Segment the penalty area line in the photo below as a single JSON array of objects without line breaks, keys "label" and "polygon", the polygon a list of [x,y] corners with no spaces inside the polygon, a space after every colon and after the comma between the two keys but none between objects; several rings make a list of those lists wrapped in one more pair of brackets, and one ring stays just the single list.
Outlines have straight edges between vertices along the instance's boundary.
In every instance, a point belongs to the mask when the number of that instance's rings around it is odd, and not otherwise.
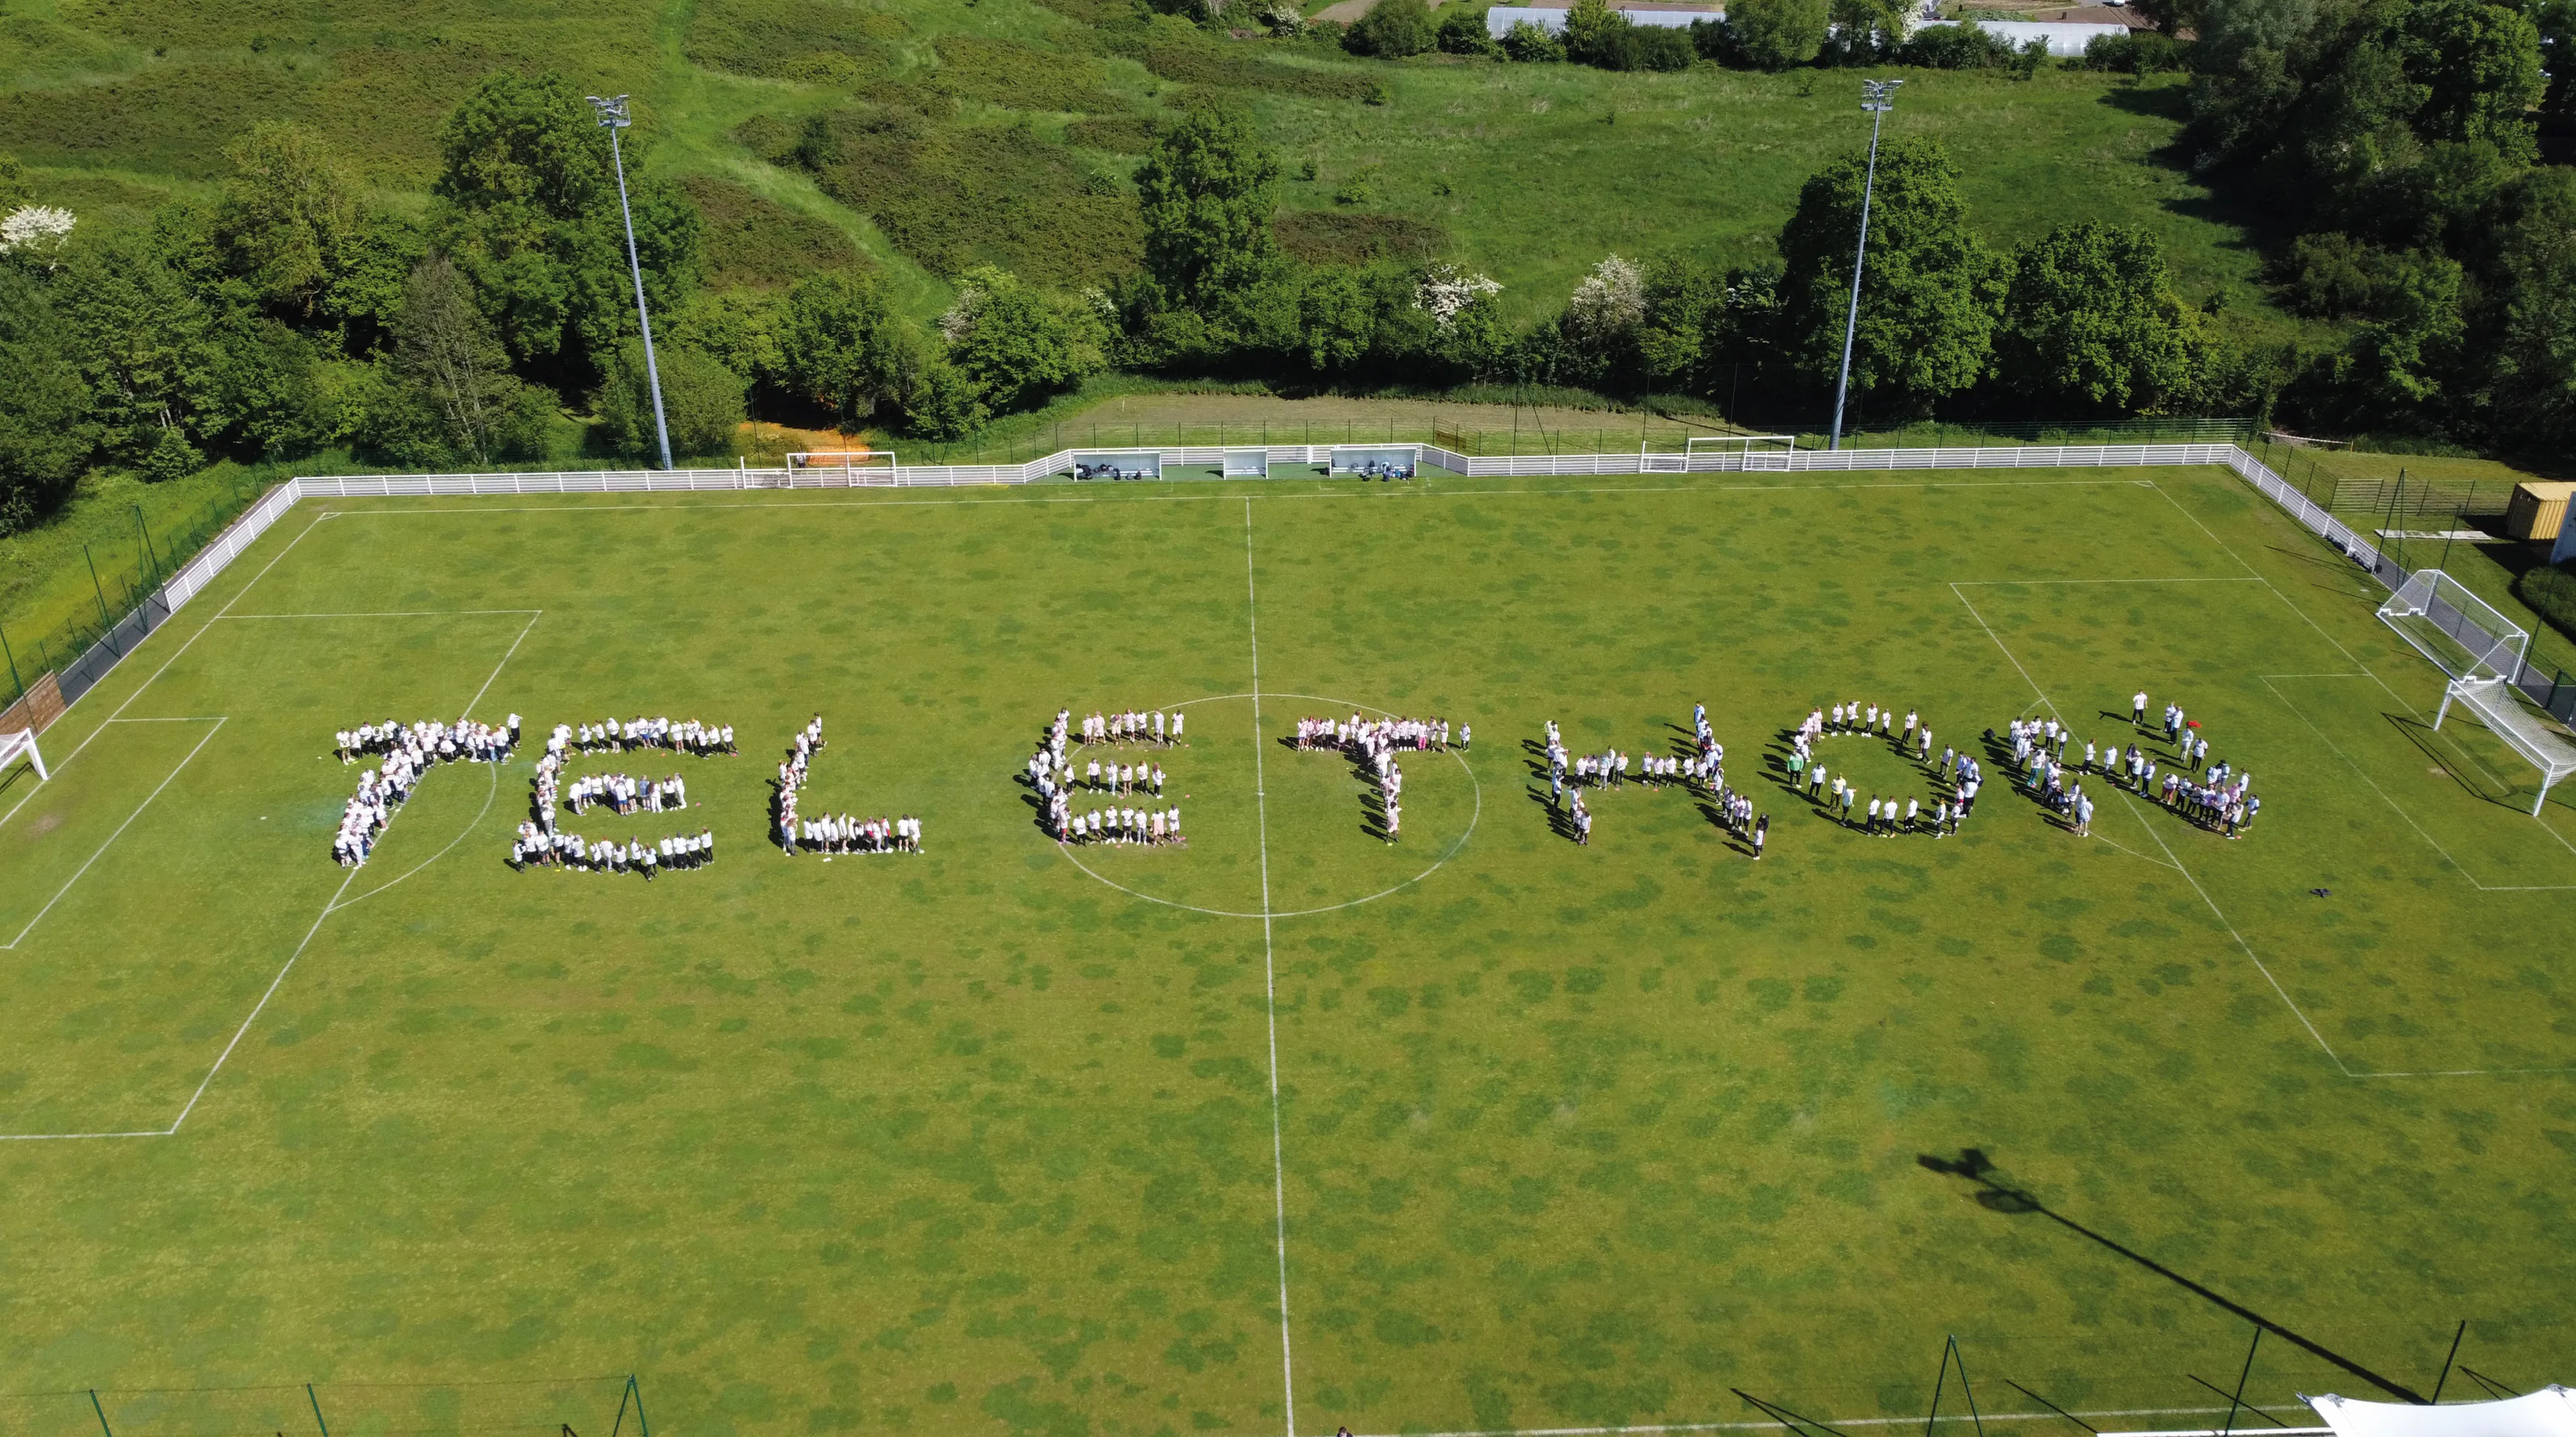
[{"label": "penalty area line", "polygon": [[[9,942],[0,946],[0,950],[14,950],[71,889],[178,776],[220,730],[226,720],[219,717],[212,719],[213,726],[154,789]],[[12,808],[12,818],[18,810]]]},{"label": "penalty area line", "polygon": [[[2346,1078],[2356,1076],[2269,968],[2170,847],[2125,787],[2113,784],[2128,810],[2185,880],[2322,1051]],[[2062,719],[2062,713],[2000,636],[1971,603],[1958,584],[1950,585],[1954,594],[2040,701],[2056,716]]]}]

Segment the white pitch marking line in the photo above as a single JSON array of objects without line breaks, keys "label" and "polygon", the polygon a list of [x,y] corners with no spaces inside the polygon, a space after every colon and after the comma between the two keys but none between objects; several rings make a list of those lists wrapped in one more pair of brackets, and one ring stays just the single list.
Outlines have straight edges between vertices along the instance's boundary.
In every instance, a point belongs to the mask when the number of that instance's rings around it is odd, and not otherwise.
[{"label": "white pitch marking line", "polygon": [[[2132,814],[2203,901],[2305,1029],[2346,1077],[2356,1076],[2303,1011],[2180,860],[2132,798],[2125,787],[2113,785]],[[2062,713],[1955,583],[1952,591],[2049,711],[2062,720]]]},{"label": "white pitch marking line", "polygon": [[202,749],[220,730],[226,720],[216,717],[214,724],[189,752],[62,886],[9,943],[0,946],[0,950],[14,950],[68,892],[179,775]]},{"label": "white pitch marking line", "polygon": [[491,786],[484,804],[475,817],[441,850],[398,877],[343,902],[335,900],[325,914],[349,907],[378,895],[426,869],[442,859],[479,827],[497,798],[498,777],[501,764],[486,765],[491,771]]},{"label": "white pitch marking line", "polygon": [[1265,954],[1265,1016],[1268,1032],[1270,1092],[1274,1155],[1275,1238],[1278,1267],[1286,1437],[1296,1437],[1284,1197],[1284,1164],[1276,1016],[1275,956],[1266,842],[1266,792],[1264,778],[1257,631],[1257,600],[1253,548],[1253,501],[1248,496],[1244,502],[1247,578],[1247,622],[1251,658],[1253,719],[1256,767],[1257,830],[1260,866]]},{"label": "white pitch marking line", "polygon": [[[585,513],[654,512],[676,509],[763,509],[907,507],[959,507],[1111,503],[1200,503],[1225,501],[1238,496],[1220,492],[1207,494],[1065,495],[1026,498],[942,499],[810,500],[783,497],[766,501],[690,502],[685,494],[674,494],[664,503],[510,505],[461,504],[451,507],[336,509],[325,517],[421,517],[510,513],[580,512]],[[2100,479],[2024,480],[1598,486],[1476,490],[1429,488],[1414,490],[1414,497],[1425,500],[1474,497],[1543,498],[1575,494],[1766,493],[1792,489],[1801,492],[1903,489],[2007,489],[2027,487],[2096,487],[2145,483],[2149,481]],[[1267,501],[1300,500],[1360,501],[1377,496],[1343,489],[1314,490],[1261,495]],[[395,496],[388,503],[417,504],[418,496]],[[1518,476],[1535,481],[1553,477],[1604,477],[1600,476]],[[356,502],[368,496],[348,496],[333,502]]]},{"label": "white pitch marking line", "polygon": [[449,617],[512,614],[537,614],[543,610],[522,608],[497,608],[423,611],[332,612],[261,614],[218,614],[217,618],[238,621],[263,620],[303,620],[363,619],[409,617]]},{"label": "white pitch marking line", "polygon": [[515,653],[542,614],[542,610],[507,612],[528,612],[530,616],[527,622],[472,700],[465,707],[459,718],[469,717]]},{"label": "white pitch marking line", "polygon": [[2169,584],[2192,583],[2252,583],[2263,582],[2259,575],[2242,576],[2212,576],[2165,578],[2075,578],[2053,579],[2002,579],[1978,581],[1954,581],[1958,585],[1977,586],[2028,586],[2086,584]]},{"label": "white pitch marking line", "polygon": [[[1644,1434],[1725,1431],[1796,1431],[1790,1424],[1769,1420],[1757,1421],[1682,1423],[1528,1429],[1477,1429],[1435,1433],[1406,1433],[1400,1437],[1623,1437],[1627,1434]],[[2071,1415],[2088,1418],[2200,1415],[2228,1411],[2219,1407],[2083,1410]],[[1818,1420],[1810,1425],[1835,1427],[1884,1427],[1909,1426],[1919,1420],[1908,1417]],[[2064,1414],[2054,1413],[1982,1413],[1982,1421],[2060,1421]],[[2269,1411],[2306,1412],[2303,1406],[2275,1403]],[[2266,1410],[2250,1400],[2240,1405],[2240,1410]],[[1978,1419],[1964,1414],[1940,1420],[1970,1422]]]},{"label": "white pitch marking line", "polygon": [[64,767],[77,758],[108,724],[117,720],[201,637],[223,618],[319,524],[332,516],[332,511],[324,510],[299,532],[211,618],[195,631],[103,721],[91,731],[69,755],[56,765],[57,769]]},{"label": "white pitch marking line", "polygon": [[316,917],[303,939],[295,948],[250,1013],[244,1020],[168,1130],[168,1135],[176,1134],[241,1040],[248,1032],[331,912],[338,906],[339,900],[359,870],[352,868],[331,900]]},{"label": "white pitch marking line", "polygon": [[[2299,718],[2326,747],[2353,770],[2356,776],[2391,808],[2473,888],[2483,892],[2526,891],[2562,891],[2576,889],[2576,885],[2490,886],[2478,880],[2465,866],[2425,829],[2355,760],[2338,745],[2272,681],[2274,677],[2298,678],[2311,676],[2269,676],[2256,676],[2295,717]],[[2567,841],[2544,823],[2542,828],[2564,845]],[[2328,675],[2319,677],[2365,677],[2361,675]]]},{"label": "white pitch marking line", "polygon": [[[1078,869],[1104,885],[1141,900],[1212,916],[1247,919],[1287,919],[1333,912],[1374,902],[1419,884],[1453,860],[1471,838],[1481,818],[1481,783],[1463,754],[1453,749],[1448,752],[1470,779],[1473,805],[1469,822],[1436,861],[1420,873],[1376,893],[1340,903],[1299,910],[1233,911],[1199,906],[1148,893],[1118,883],[1081,861],[1076,846],[1058,841],[1059,851]],[[1266,697],[1296,699],[1376,713],[1389,718],[1396,716],[1390,711],[1345,699],[1272,691]],[[1194,704],[1252,698],[1251,694],[1231,694],[1189,700],[1168,707],[1183,708]]]}]

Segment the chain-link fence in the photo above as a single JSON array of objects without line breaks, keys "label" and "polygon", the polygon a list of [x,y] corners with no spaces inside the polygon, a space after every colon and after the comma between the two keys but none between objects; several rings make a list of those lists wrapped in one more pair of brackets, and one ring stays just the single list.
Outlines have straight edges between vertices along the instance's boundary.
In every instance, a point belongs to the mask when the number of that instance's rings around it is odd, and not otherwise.
[{"label": "chain-link fence", "polygon": [[449,1382],[331,1381],[233,1386],[103,1387],[0,1395],[0,1430],[18,1437],[281,1437],[285,1434],[318,1434],[322,1437],[468,1437],[472,1434],[531,1434],[535,1437],[650,1437],[641,1384],[632,1375],[582,1378]]}]

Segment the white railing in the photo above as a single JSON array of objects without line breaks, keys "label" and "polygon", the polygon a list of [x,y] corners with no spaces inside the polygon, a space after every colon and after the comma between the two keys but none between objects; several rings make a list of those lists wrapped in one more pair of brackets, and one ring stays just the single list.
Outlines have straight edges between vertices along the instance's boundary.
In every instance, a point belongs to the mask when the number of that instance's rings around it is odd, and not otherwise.
[{"label": "white railing", "polygon": [[[1070,448],[1021,463],[794,469],[785,468],[322,476],[292,479],[264,496],[62,675],[66,701],[77,700],[145,636],[199,594],[266,530],[304,498],[405,498],[1021,485],[1070,472],[1076,450]],[[1675,455],[1640,452],[1597,454],[1469,456],[1431,445],[1417,445],[1422,462],[1466,477],[1538,477],[1660,473],[1807,472],[2224,465],[2392,589],[2406,577],[2373,547],[2240,447],[2224,444],[1957,447],[1912,449],[1783,450]],[[1334,445],[1135,447],[1160,454],[1168,465],[1222,465],[1229,449],[1264,448],[1271,465],[1327,465]]]}]

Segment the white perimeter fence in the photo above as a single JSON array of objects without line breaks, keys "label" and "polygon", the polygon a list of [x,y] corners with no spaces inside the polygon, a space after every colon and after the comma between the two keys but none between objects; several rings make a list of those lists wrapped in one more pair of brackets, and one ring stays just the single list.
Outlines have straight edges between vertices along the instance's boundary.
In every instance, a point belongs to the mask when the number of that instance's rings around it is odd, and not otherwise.
[{"label": "white perimeter fence", "polygon": [[[507,496],[1000,485],[1028,484],[1070,472],[1074,451],[1069,449],[1020,464],[835,470],[830,468],[383,475],[296,478],[271,491],[57,677],[67,704],[79,700],[144,639],[208,586],[258,537],[303,499]],[[2404,570],[2236,444],[2192,444],[1753,451],[1718,453],[1624,453],[1471,457],[1433,446],[1417,446],[1422,462],[1468,477],[1502,477],[2028,468],[2226,466],[2392,591],[2406,579]],[[1334,445],[1267,447],[1273,465],[1326,465]],[[1168,465],[1223,465],[1228,447],[1175,447],[1159,451]]]}]

